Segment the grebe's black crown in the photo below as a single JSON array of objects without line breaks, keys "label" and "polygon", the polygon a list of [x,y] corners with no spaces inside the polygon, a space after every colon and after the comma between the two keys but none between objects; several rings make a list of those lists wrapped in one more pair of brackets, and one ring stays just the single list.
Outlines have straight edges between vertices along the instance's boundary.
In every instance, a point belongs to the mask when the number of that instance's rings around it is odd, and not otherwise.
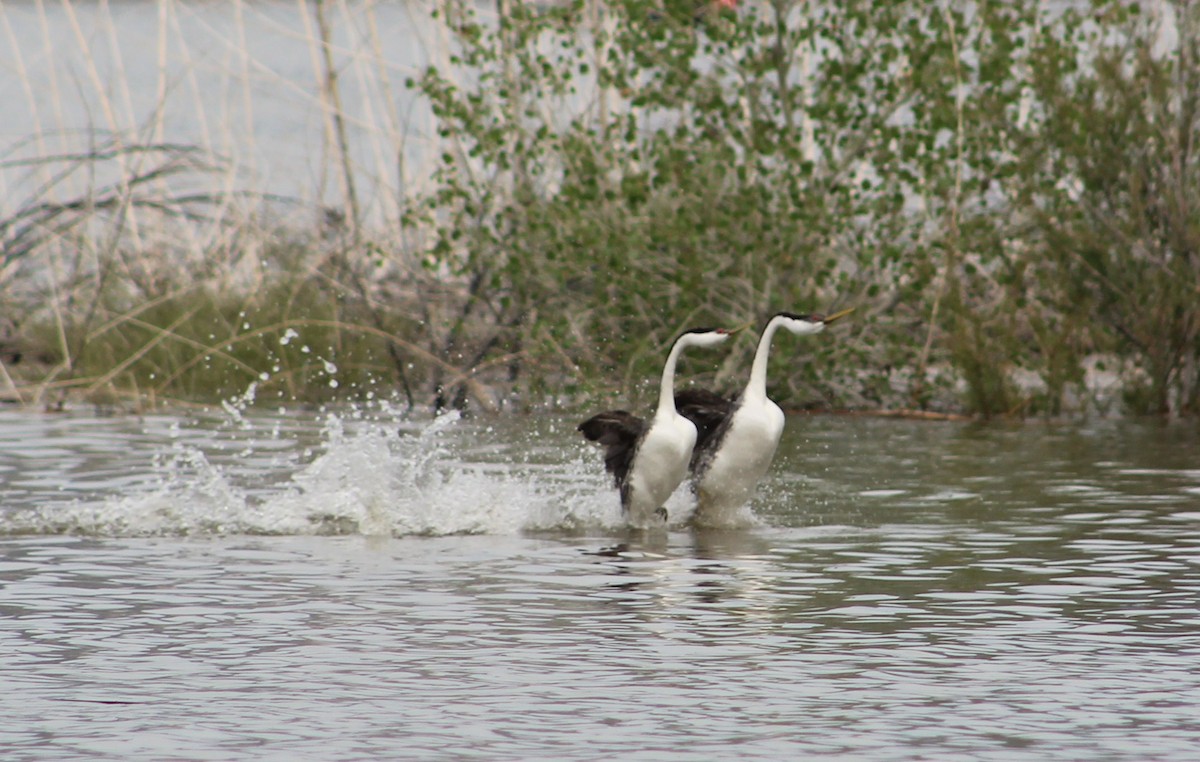
[{"label": "grebe's black crown", "polygon": [[773,319],[776,317],[783,317],[794,320],[798,320],[813,323],[818,323],[823,322],[823,318],[821,315],[813,314],[801,314],[789,312],[778,312],[769,319]]},{"label": "grebe's black crown", "polygon": [[699,327],[686,330],[677,338],[692,334],[708,334],[712,333],[724,335],[730,335],[735,332],[733,331],[721,328],[705,327]]}]

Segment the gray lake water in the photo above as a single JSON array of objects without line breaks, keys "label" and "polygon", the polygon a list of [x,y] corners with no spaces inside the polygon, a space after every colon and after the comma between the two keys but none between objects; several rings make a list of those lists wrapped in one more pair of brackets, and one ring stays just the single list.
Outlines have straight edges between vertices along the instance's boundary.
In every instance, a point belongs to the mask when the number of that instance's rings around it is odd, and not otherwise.
[{"label": "gray lake water", "polygon": [[827,754],[842,759],[1190,760],[1200,758],[1200,440],[1195,424],[1123,423],[984,425],[821,417],[793,417],[750,529],[694,532],[683,526],[690,505],[682,492],[671,502],[671,531],[640,536],[624,532],[597,453],[576,440],[572,420],[548,417],[404,422],[386,410],[252,413],[232,409],[202,416],[97,417],[0,411],[0,750],[4,759],[792,759]]}]

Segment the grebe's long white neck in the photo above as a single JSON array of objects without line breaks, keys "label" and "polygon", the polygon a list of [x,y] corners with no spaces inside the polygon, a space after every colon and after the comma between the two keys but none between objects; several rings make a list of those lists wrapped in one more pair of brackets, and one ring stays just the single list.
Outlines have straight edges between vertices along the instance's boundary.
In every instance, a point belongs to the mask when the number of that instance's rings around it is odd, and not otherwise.
[{"label": "grebe's long white neck", "polygon": [[678,359],[684,349],[693,346],[707,347],[725,341],[731,333],[722,329],[694,329],[680,335],[674,343],[665,362],[660,387],[660,395],[655,417],[677,415],[674,394],[674,378]]},{"label": "grebe's long white neck", "polygon": [[[757,401],[766,399],[767,394],[766,383],[769,357],[772,340],[775,333],[780,327],[785,327],[794,334],[802,335],[819,333],[824,330],[825,324],[831,320],[818,315],[798,315],[790,313],[779,313],[772,317],[762,331],[752,365],[750,377],[744,393],[744,398]],[[844,312],[834,317],[840,317]]]},{"label": "grebe's long white neck", "polygon": [[744,395],[747,398],[761,399],[766,397],[766,384],[769,356],[773,336],[782,323],[783,317],[777,314],[766,325],[760,337],[753,361],[750,375]]},{"label": "grebe's long white neck", "polygon": [[660,395],[656,412],[656,416],[660,416],[675,412],[674,393],[674,377],[678,358],[685,346],[687,334],[685,334],[675,341],[664,365],[660,386]]}]

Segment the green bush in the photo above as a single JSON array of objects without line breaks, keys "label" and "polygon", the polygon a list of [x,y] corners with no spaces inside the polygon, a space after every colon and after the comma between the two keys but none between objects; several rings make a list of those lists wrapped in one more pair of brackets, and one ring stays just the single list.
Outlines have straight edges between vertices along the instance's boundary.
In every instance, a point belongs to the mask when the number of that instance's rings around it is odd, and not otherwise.
[{"label": "green bush", "polygon": [[[433,231],[430,260],[479,284],[476,296],[498,307],[497,346],[519,347],[534,367],[554,368],[579,388],[598,376],[628,387],[652,374],[673,333],[691,324],[756,322],[777,309],[806,310],[847,303],[860,306],[851,335],[808,342],[804,364],[776,357],[778,385],[833,404],[961,406],[982,415],[1063,411],[1067,398],[1085,399],[1083,361],[1088,354],[1110,352],[1137,357],[1161,412],[1173,388],[1184,412],[1195,405],[1196,314],[1182,305],[1195,291],[1194,160],[1179,154],[1194,136],[1195,35],[1163,55],[1151,55],[1156,30],[1127,6],[1099,1],[1085,11],[1046,11],[1034,2],[983,5],[972,13],[914,2],[779,2],[734,10],[694,3],[627,0],[609,5],[537,6],[503,2],[497,23],[482,23],[468,3],[449,2],[446,21],[459,45],[448,69],[431,68],[409,83],[430,101],[447,147],[433,193],[412,207],[409,225]],[[747,364],[747,341],[716,375],[728,382]],[[1041,379],[1040,388],[1022,388],[1013,379],[1018,369]],[[964,386],[960,402],[949,398],[955,378]],[[1195,8],[1175,8],[1193,24]]]}]

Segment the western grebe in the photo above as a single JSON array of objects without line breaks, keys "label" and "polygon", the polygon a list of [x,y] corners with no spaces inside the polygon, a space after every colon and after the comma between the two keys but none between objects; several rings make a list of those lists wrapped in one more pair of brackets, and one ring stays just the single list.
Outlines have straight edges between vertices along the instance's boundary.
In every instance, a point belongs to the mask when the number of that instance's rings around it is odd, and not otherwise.
[{"label": "western grebe", "polygon": [[589,440],[600,443],[605,448],[605,466],[618,488],[623,511],[632,526],[646,528],[656,522],[665,523],[667,516],[663,505],[686,476],[697,434],[696,426],[676,410],[674,390],[674,374],[679,355],[688,347],[710,347],[725,341],[731,333],[721,329],[700,328],[687,331],[676,339],[669,353],[663,370],[658,405],[652,419],[646,421],[624,410],[607,411],[596,415],[580,424],[577,429]]},{"label": "western grebe", "polygon": [[769,319],[762,332],[754,358],[748,383],[741,394],[728,398],[711,391],[699,389],[681,391],[676,397],[677,410],[696,425],[698,436],[691,461],[692,485],[698,503],[692,522],[699,526],[724,526],[742,521],[741,510],[750,500],[759,481],[764,476],[774,457],[785,423],[784,412],[767,396],[766,379],[771,343],[776,330],[784,328],[798,335],[810,335],[822,332],[826,325],[850,313],[852,308],[827,317],[780,312]]}]

